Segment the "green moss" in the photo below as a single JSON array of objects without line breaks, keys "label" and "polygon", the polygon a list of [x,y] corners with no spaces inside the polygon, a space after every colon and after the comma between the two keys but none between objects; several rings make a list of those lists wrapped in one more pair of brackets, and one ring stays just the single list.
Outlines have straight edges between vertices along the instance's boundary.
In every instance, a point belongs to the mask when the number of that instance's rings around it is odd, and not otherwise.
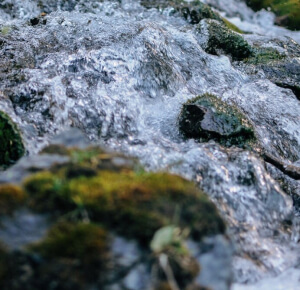
[{"label": "green moss", "polygon": [[222,18],[222,20],[226,27],[231,30],[238,33],[243,34],[245,33],[235,25],[226,19],[224,18]]},{"label": "green moss", "polygon": [[49,231],[45,239],[39,243],[29,246],[30,251],[37,252],[46,258],[51,259],[65,258],[72,259],[77,259],[81,261],[81,263],[88,265],[96,261],[101,260],[104,262],[108,257],[108,238],[105,230],[97,225],[86,223],[77,223],[77,224],[66,222],[60,222],[53,226]]},{"label": "green moss", "polygon": [[235,106],[227,104],[215,96],[210,94],[204,94],[190,100],[183,105],[179,118],[179,127],[182,133],[188,138],[194,138],[198,139],[202,142],[206,142],[209,140],[214,140],[225,146],[229,147],[233,145],[240,147],[245,147],[252,146],[255,142],[255,136],[253,127],[249,121]]},{"label": "green moss", "polygon": [[268,64],[274,62],[283,60],[285,57],[285,55],[280,54],[278,51],[272,48],[257,48],[253,50],[254,52],[252,56],[244,60],[246,63],[258,65],[261,64]]},{"label": "green moss", "polygon": [[156,230],[171,223],[178,207],[181,209],[179,215],[180,225],[190,227],[193,236],[198,239],[207,234],[212,234],[223,232],[225,228],[224,224],[219,216],[215,207],[202,192],[197,189],[194,184],[179,177],[164,173],[148,173],[136,172],[127,169],[122,171],[99,170],[96,176],[79,176],[70,178],[64,167],[55,172],[44,172],[33,175],[26,180],[24,186],[33,208],[44,211],[58,209],[64,213],[79,209],[84,209],[92,220],[101,223],[119,233],[130,238],[134,238],[142,242],[149,242]]},{"label": "green moss", "polygon": [[24,203],[25,197],[24,191],[19,187],[15,185],[9,184],[2,184],[4,185],[0,185],[0,215],[10,214],[18,207]]},{"label": "green moss", "polygon": [[300,30],[300,1],[298,0],[284,0],[286,1],[278,0],[246,0],[247,4],[255,10],[259,10],[263,8],[267,9],[270,8],[278,17],[276,23],[285,26],[291,29]]},{"label": "green moss", "polygon": [[252,47],[248,43],[241,35],[231,30],[223,24],[215,20],[211,20],[207,19],[205,23],[201,23],[198,27],[198,30],[200,34],[208,35],[208,39],[206,44],[204,46],[205,51],[208,53],[217,55],[221,53],[224,53],[228,55],[231,55],[233,59],[237,60],[241,60],[250,57],[253,53]]},{"label": "green moss", "polygon": [[0,145],[1,143],[0,152],[0,166],[6,166],[10,165],[16,161],[24,155],[25,151],[21,136],[19,131],[17,127],[11,120],[8,115],[0,111]]}]

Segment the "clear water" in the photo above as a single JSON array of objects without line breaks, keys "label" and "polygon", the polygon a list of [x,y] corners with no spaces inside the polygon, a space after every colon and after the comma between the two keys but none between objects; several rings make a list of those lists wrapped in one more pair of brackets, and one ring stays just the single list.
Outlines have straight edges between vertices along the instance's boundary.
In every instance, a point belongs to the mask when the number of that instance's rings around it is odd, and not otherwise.
[{"label": "clear water", "polygon": [[[290,90],[281,88],[267,80],[262,71],[250,76],[232,65],[228,56],[215,56],[205,53],[199,43],[199,37],[193,27],[167,9],[163,11],[146,10],[139,5],[139,1],[125,0],[121,2],[71,1],[74,5],[64,7],[64,0],[54,7],[49,0],[49,12],[46,25],[29,26],[27,21],[43,12],[34,0],[17,1],[8,0],[2,3],[14,4],[12,10],[0,10],[0,24],[11,28],[7,38],[10,45],[6,46],[6,53],[11,53],[16,60],[26,81],[17,83],[14,78],[9,77],[1,82],[0,99],[0,109],[6,110],[19,125],[23,133],[29,154],[35,154],[55,135],[70,127],[78,127],[95,143],[137,157],[148,170],[166,170],[193,180],[208,193],[228,223],[228,234],[235,243],[236,251],[233,266],[235,281],[234,289],[274,289],[273,284],[280,279],[282,285],[296,287],[299,270],[292,268],[299,264],[299,249],[297,241],[298,228],[285,223],[286,219],[292,219],[293,211],[291,198],[283,192],[267,171],[259,156],[236,148],[226,149],[212,142],[200,144],[192,140],[184,140],[178,130],[177,120],[183,103],[194,96],[207,92],[214,93],[225,101],[238,106],[254,124],[261,144],[265,151],[284,158],[291,163],[300,159],[300,103]],[[273,16],[268,12],[254,13],[239,1],[207,1],[223,11],[223,15],[229,15],[229,19],[244,30],[252,32],[251,39],[267,39],[271,46],[273,36],[279,37],[288,44],[291,40],[284,35],[300,40],[300,32],[291,32],[273,25]]]}]

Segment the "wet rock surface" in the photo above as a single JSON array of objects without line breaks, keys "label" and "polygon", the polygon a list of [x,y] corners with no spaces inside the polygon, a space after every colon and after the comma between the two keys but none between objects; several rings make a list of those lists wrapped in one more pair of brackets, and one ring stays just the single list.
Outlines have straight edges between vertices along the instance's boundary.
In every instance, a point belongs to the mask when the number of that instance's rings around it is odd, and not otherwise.
[{"label": "wet rock surface", "polygon": [[[141,289],[141,285],[163,287],[173,282],[165,262],[168,256],[177,282],[183,280],[179,288],[198,285],[214,289],[228,289],[232,281],[240,283],[253,283],[262,280],[258,285],[267,285],[262,281],[297,265],[299,256],[298,181],[300,150],[300,106],[298,98],[299,74],[299,45],[285,34],[300,40],[299,33],[274,26],[270,12],[254,13],[239,1],[212,0],[197,4],[180,1],[56,1],[10,0],[0,4],[0,108],[20,130],[24,148],[30,154],[0,174],[4,207],[0,237],[6,245],[12,234],[9,229],[18,228],[20,217],[28,215],[34,220],[32,234],[36,241],[24,239],[27,231],[16,231],[16,247],[1,250],[1,263],[7,263],[16,283],[5,280],[8,289],[19,289],[25,280],[31,288],[71,289],[85,287],[92,289]],[[144,195],[140,202],[159,208],[143,216],[131,202],[134,198],[125,195],[133,177],[151,175],[161,170],[176,174],[193,181],[205,192],[218,209],[227,226],[226,235],[219,223],[200,232],[201,224],[187,239],[183,233],[187,221],[173,225],[176,218],[175,201],[166,197],[170,210],[151,193],[153,200]],[[240,112],[249,122],[254,131],[259,150],[253,151],[246,145],[239,146],[242,131],[236,122],[228,127],[231,121],[226,117],[220,119],[213,106],[204,111],[203,104],[192,104],[191,109],[203,116],[196,121],[208,132],[196,140],[183,138],[178,118],[184,104],[204,94],[215,95],[226,112]],[[104,179],[112,187],[106,186],[107,197],[113,192],[114,200],[106,199],[113,217],[109,222],[100,222],[99,208],[92,206],[100,194],[95,188],[99,183],[104,186]],[[172,232],[160,253],[151,253],[149,246],[155,231],[169,226],[180,227],[179,237]],[[65,256],[59,251],[53,260],[40,245],[47,245],[48,249],[57,249],[60,242],[77,235],[86,237],[81,248],[74,244],[74,251]],[[112,231],[113,223],[122,224],[122,203],[128,204],[127,223],[134,225],[149,220],[149,233],[116,229]],[[117,153],[89,153],[87,139],[116,152],[122,152],[139,160],[147,172],[134,167],[136,162]],[[83,255],[91,246],[104,260],[87,256],[87,263],[81,262]],[[88,263],[107,274],[104,279],[91,271],[91,279],[87,279]],[[170,176],[157,174],[159,182],[166,179],[171,186],[177,184]],[[230,16],[230,22],[241,25],[239,33],[223,19]],[[140,181],[137,191],[130,191],[136,198],[143,190],[144,182]],[[84,134],[65,132],[71,127],[79,128]],[[114,173],[97,178],[97,174],[102,170]],[[175,275],[190,268],[184,278]],[[236,246],[231,267],[232,252],[231,241]],[[93,243],[94,237],[100,237],[101,245]],[[118,194],[117,185],[124,189],[123,196]],[[146,250],[139,245],[143,240],[147,241]],[[36,246],[30,250],[25,245],[34,242]],[[0,277],[7,277],[4,270],[0,267]],[[243,144],[250,141],[242,133]],[[83,194],[93,188],[94,195]],[[179,203],[189,202],[182,197],[178,199]],[[42,181],[34,188],[32,181]],[[84,185],[87,180],[91,182],[91,188]],[[195,258],[200,268],[193,267]],[[152,267],[157,279],[152,280]],[[69,280],[70,273],[79,273]],[[27,197],[29,192],[35,192],[35,196]],[[241,34],[242,30],[253,34]],[[201,219],[210,217],[207,213]],[[63,238],[63,232],[70,233]]]}]

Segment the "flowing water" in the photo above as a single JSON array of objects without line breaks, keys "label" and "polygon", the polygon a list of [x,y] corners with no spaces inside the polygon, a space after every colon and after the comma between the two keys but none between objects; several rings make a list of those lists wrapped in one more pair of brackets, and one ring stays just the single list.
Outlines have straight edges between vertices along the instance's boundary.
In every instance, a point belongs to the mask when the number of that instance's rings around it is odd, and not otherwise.
[{"label": "flowing water", "polygon": [[[262,159],[256,154],[236,148],[225,149],[214,142],[202,143],[183,139],[178,129],[178,117],[183,103],[196,96],[207,92],[213,93],[229,104],[235,104],[246,114],[255,127],[259,140],[264,151],[285,159],[288,164],[296,164],[300,157],[300,103],[291,90],[278,87],[267,79],[262,71],[252,74],[232,63],[228,56],[216,56],[205,53],[200,44],[200,36],[194,26],[172,12],[172,7],[162,10],[146,9],[133,0],[99,2],[95,0],[75,1],[40,1],[48,4],[43,7],[33,0],[5,0],[0,3],[0,23],[6,34],[4,45],[0,40],[0,47],[5,58],[4,63],[12,70],[1,83],[0,98],[0,109],[6,111],[21,128],[29,154],[35,154],[48,143],[51,137],[71,127],[80,128],[93,142],[138,158],[148,170],[167,170],[193,180],[205,190],[218,207],[229,226],[228,233],[235,245],[235,254],[232,265],[235,281],[233,289],[274,289],[273,284],[277,285],[277,289],[297,289],[299,282],[299,232],[297,214],[291,199],[272,178],[282,174],[271,165],[266,168]],[[202,1],[211,4],[230,20],[244,30],[253,33],[245,36],[251,42],[264,42],[276,48],[275,36],[288,46],[300,41],[300,32],[292,32],[273,25],[274,16],[269,12],[254,13],[241,2],[236,0]],[[299,182],[284,176],[292,187],[294,194],[300,193]],[[30,20],[46,10],[48,14],[39,20],[38,25],[30,25]]]}]

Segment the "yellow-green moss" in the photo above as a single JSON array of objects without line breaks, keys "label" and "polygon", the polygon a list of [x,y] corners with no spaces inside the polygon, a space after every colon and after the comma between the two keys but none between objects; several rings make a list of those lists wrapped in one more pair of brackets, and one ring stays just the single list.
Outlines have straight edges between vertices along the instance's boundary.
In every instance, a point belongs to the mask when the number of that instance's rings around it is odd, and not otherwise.
[{"label": "yellow-green moss", "polygon": [[245,32],[240,29],[235,25],[226,19],[224,18],[222,18],[223,23],[227,26],[226,27],[235,32],[242,34],[245,34],[243,33]]},{"label": "yellow-green moss", "polygon": [[127,170],[117,172],[105,170],[99,170],[96,176],[90,177],[82,176],[71,178],[66,178],[67,171],[61,170],[55,173],[47,172],[38,173],[27,179],[24,184],[33,208],[44,211],[58,209],[62,212],[66,213],[79,208],[86,210],[92,220],[99,222],[125,236],[149,243],[155,231],[163,226],[171,224],[178,208],[179,208],[179,224],[190,228],[193,236],[199,239],[204,235],[224,232],[225,226],[215,207],[202,192],[197,189],[194,184],[180,177],[164,173],[137,173]]},{"label": "yellow-green moss", "polygon": [[20,206],[24,202],[25,196],[24,191],[18,186],[10,184],[2,184],[4,185],[0,185],[0,215],[9,214],[13,212],[13,210]]},{"label": "yellow-green moss", "polygon": [[101,260],[105,262],[108,257],[108,239],[106,231],[102,228],[95,224],[81,223],[76,224],[67,222],[60,222],[52,227],[44,240],[36,244],[29,246],[30,251],[37,252],[46,258],[51,259],[63,258],[74,259],[78,259],[82,263],[87,265],[93,262]]}]

